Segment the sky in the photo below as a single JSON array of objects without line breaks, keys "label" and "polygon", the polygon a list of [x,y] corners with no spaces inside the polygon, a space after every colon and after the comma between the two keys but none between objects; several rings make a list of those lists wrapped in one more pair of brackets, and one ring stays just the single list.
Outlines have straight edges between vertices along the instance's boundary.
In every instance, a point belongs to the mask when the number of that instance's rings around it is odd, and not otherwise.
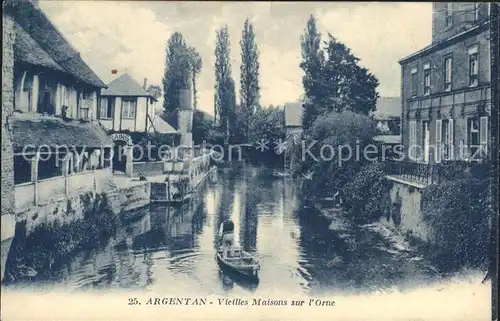
[{"label": "sky", "polygon": [[117,69],[119,74],[127,72],[141,84],[144,78],[148,78],[148,84],[161,85],[165,63],[165,49],[168,38],[176,31],[181,32],[190,46],[194,46],[203,58],[203,68],[197,81],[199,108],[213,115],[215,37],[217,29],[226,24],[229,28],[231,47],[232,71],[238,97],[241,59],[239,43],[244,22],[247,17],[253,24],[260,56],[261,105],[280,105],[298,100],[303,93],[300,64],[300,37],[304,32],[308,17],[312,14],[316,15],[322,39],[326,40],[328,32],[347,45],[360,60],[360,64],[369,69],[379,80],[378,92],[382,96],[399,96],[401,76],[398,60],[422,48],[431,42],[432,20],[432,3],[322,2],[190,2],[138,1],[65,1],[41,0],[39,6],[79,52],[83,58],[104,82],[108,83],[117,77],[110,70]]}]

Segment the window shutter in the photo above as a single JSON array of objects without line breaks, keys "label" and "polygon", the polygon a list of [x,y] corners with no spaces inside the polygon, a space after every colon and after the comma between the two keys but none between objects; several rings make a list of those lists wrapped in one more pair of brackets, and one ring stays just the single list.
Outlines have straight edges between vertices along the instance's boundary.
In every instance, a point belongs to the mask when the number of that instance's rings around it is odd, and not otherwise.
[{"label": "window shutter", "polygon": [[415,157],[415,153],[416,135],[416,122],[414,121],[410,121],[409,125],[410,125],[409,129],[410,129],[409,149],[410,147],[409,153],[410,156],[413,160]]},{"label": "window shutter", "polygon": [[440,163],[441,162],[442,144],[442,121],[443,120],[440,119],[436,120],[436,138],[435,159],[436,163]]},{"label": "window shutter", "polygon": [[480,143],[482,150],[485,154],[487,153],[488,137],[488,117],[486,116],[484,116],[480,118]]},{"label": "window shutter", "polygon": [[454,159],[454,121],[451,117],[448,121],[448,142],[447,142],[449,146],[449,153],[448,157],[451,159]]}]

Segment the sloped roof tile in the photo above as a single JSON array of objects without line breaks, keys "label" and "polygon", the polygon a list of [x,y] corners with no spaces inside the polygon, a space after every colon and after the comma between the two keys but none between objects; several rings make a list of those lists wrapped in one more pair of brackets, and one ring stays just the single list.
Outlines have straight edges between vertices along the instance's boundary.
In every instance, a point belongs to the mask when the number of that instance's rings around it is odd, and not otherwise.
[{"label": "sloped roof tile", "polygon": [[101,90],[101,95],[106,96],[142,96],[155,98],[147,91],[127,73],[125,73],[120,76],[112,81],[108,84],[106,89]]}]

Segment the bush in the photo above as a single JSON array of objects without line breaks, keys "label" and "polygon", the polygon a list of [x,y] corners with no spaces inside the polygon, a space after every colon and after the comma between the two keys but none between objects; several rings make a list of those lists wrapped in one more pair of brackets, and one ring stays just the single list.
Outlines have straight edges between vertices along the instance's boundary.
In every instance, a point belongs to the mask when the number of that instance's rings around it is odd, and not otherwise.
[{"label": "bush", "polygon": [[[371,142],[371,139],[375,133],[375,127],[373,121],[366,116],[348,111],[341,112],[331,112],[317,119],[313,124],[311,128],[306,134],[309,139],[305,144],[306,148],[312,145],[314,146],[309,149],[314,156],[318,158],[318,161],[307,155],[302,160],[302,147],[297,147],[293,149],[295,163],[292,169],[294,176],[299,177],[309,172],[314,172],[312,180],[305,180],[302,191],[304,196],[308,198],[332,196],[338,191],[342,191],[344,185],[351,181],[354,176],[367,162],[362,158],[356,158],[354,153],[357,145],[362,151],[365,145]],[[352,158],[347,161],[339,162],[339,146],[349,146],[353,153]],[[333,148],[333,158],[329,160],[331,150],[324,150],[325,159],[320,158],[321,148],[327,145]],[[340,152],[347,152],[344,147]]]},{"label": "bush", "polygon": [[425,189],[422,198],[422,210],[424,219],[432,230],[432,249],[431,256],[442,269],[450,269],[463,266],[478,267],[483,267],[488,263],[490,246],[489,242],[492,214],[492,199],[490,191],[491,179],[488,174],[491,167],[487,164],[476,164],[468,167],[463,164],[444,164],[448,178],[443,173],[443,178],[438,184],[434,184]]},{"label": "bush", "polygon": [[389,185],[385,177],[384,169],[382,163],[378,162],[370,162],[362,167],[344,186],[342,192],[348,215],[355,220],[363,223],[370,222],[377,220],[389,211]]}]

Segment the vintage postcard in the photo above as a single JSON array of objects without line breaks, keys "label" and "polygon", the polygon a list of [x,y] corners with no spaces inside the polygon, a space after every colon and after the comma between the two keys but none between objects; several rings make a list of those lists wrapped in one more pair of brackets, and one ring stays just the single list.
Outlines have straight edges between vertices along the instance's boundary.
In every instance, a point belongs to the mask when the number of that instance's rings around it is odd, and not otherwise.
[{"label": "vintage postcard", "polygon": [[1,296],[1,321],[144,320],[440,320],[497,321],[498,309],[498,151],[499,62],[498,3],[481,2],[268,2],[3,0],[2,17]]}]

